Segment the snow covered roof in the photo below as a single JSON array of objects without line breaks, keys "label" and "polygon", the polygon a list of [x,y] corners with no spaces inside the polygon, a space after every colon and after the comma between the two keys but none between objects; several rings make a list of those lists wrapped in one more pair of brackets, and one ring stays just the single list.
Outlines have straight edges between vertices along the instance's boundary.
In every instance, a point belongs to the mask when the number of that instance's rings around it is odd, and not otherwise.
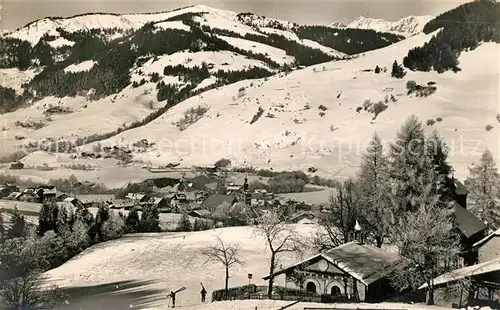
[{"label": "snow covered roof", "polygon": [[[497,271],[500,271],[500,257],[489,261],[474,265],[462,268],[446,273],[435,278],[433,282],[435,286],[455,281],[469,277],[475,276]],[[419,287],[419,290],[426,288],[428,284],[424,284]]]},{"label": "snow covered roof", "polygon": [[495,237],[500,236],[500,228],[498,229],[487,236],[474,244],[473,247],[477,247],[482,245],[488,241],[492,238]]},{"label": "snow covered roof", "polygon": [[487,226],[473,214],[458,204],[458,203],[454,201],[450,203],[454,206],[454,223],[456,228],[467,238],[469,238],[477,233],[481,232],[487,228]]}]

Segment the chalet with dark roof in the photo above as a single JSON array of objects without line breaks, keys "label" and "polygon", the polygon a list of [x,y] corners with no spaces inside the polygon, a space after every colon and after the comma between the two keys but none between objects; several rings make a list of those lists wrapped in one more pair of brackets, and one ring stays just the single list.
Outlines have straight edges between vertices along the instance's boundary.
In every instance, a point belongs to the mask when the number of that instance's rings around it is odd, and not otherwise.
[{"label": "chalet with dark roof", "polygon": [[236,196],[232,195],[227,195],[215,194],[207,197],[202,203],[202,208],[209,211],[214,212],[218,206],[223,205],[221,204],[226,203],[232,206],[237,200]]},{"label": "chalet with dark roof", "polygon": [[188,213],[188,215],[193,217],[200,218],[210,218],[211,214],[211,212],[207,210],[200,209],[198,210],[193,210]]},{"label": "chalet with dark roof", "polygon": [[[305,260],[275,272],[273,276],[285,275],[285,286],[302,289],[310,293],[327,297],[333,301],[344,301],[349,300],[371,302],[379,302],[395,296],[396,292],[389,282],[388,275],[397,268],[409,263],[408,261],[395,252],[386,251],[373,246],[354,242],[349,242],[326,252],[317,254]],[[269,275],[263,278],[268,281]]]},{"label": "chalet with dark roof", "polygon": [[24,164],[21,162],[15,162],[17,163],[13,163],[10,165],[10,169],[17,170],[22,169],[24,168]]},{"label": "chalet with dark roof", "polygon": [[148,201],[148,199],[147,195],[138,193],[130,193],[126,195],[125,199],[136,203],[143,203]]},{"label": "chalet with dark roof", "polygon": [[158,208],[161,209],[166,208],[170,205],[169,204],[167,199],[163,197],[158,197],[160,198],[153,198],[152,200],[152,204]]},{"label": "chalet with dark roof", "polygon": [[64,202],[72,204],[75,207],[83,207],[83,202],[78,199],[74,197],[68,197],[63,200],[63,202]]},{"label": "chalet with dark roof", "polygon": [[500,257],[500,229],[493,232],[473,245],[474,249],[478,255],[478,263],[482,263]]},{"label": "chalet with dark roof", "polygon": [[487,225],[484,223],[469,211],[461,206],[456,201],[452,201],[450,207],[454,210],[453,214],[454,226],[455,230],[459,233],[461,244],[464,250],[462,256],[465,266],[469,266],[478,262],[478,253],[474,249],[473,245],[485,237],[488,229]]},{"label": "chalet with dark roof", "polygon": [[5,185],[0,187],[0,198],[6,197],[10,195],[11,193],[15,192],[19,192],[19,187],[15,185],[7,184]]}]

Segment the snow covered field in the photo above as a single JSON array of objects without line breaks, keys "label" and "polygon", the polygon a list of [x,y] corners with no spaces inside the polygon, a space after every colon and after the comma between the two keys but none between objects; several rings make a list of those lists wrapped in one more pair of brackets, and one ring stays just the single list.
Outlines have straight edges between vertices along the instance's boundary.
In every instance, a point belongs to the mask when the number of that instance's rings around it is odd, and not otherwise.
[{"label": "snow covered field", "polygon": [[[96,245],[86,250],[78,256],[59,267],[48,272],[47,275],[60,286],[76,286],[97,285],[128,280],[139,281],[147,280],[155,282],[147,285],[147,289],[159,289],[167,293],[180,287],[185,286],[187,290],[178,294],[176,303],[180,306],[198,304],[200,283],[201,281],[209,292],[209,297],[213,290],[224,288],[224,269],[222,265],[210,263],[205,265],[205,258],[201,256],[201,251],[208,246],[216,245],[215,235],[220,235],[225,242],[240,243],[241,253],[247,264],[243,267],[235,267],[231,272],[230,285],[235,286],[248,284],[247,274],[251,272],[254,276],[251,283],[260,284],[265,284],[261,278],[268,272],[268,252],[263,238],[255,233],[251,227],[233,227],[200,232],[180,233],[144,234],[128,235],[121,239]],[[311,225],[296,225],[295,229],[305,237],[311,234],[315,228]],[[297,259],[293,256],[283,258],[283,266],[295,262]],[[167,302],[165,300],[150,306],[162,306]]]},{"label": "snow covered field", "polygon": [[[194,310],[247,310],[276,310],[290,302],[279,301],[249,300],[200,304],[200,281],[207,288],[209,298],[213,290],[224,288],[224,270],[222,265],[210,263],[206,264],[201,252],[204,248],[215,244],[214,236],[219,235],[225,242],[238,243],[247,264],[243,267],[236,267],[230,270],[230,286],[235,286],[248,284],[247,273],[253,273],[252,283],[259,285],[267,284],[262,279],[268,272],[268,253],[263,238],[255,233],[251,227],[232,227],[201,232],[181,233],[142,234],[128,235],[121,239],[96,245],[88,249],[63,265],[46,273],[50,279],[65,289],[73,287],[92,287],[105,291],[100,294],[89,295],[82,299],[70,299],[68,304],[57,309],[73,309],[80,307],[86,309],[102,307],[107,304],[107,309],[140,308],[150,310],[159,310],[168,309],[169,301],[165,296],[171,291],[183,286],[188,288],[176,296],[176,307]],[[307,303],[301,303],[288,309],[303,309],[307,307],[331,308],[338,307],[357,309],[430,309],[441,310],[445,308],[393,303],[334,305]],[[313,225],[293,225],[295,229],[305,237],[311,236],[315,229]],[[296,262],[297,258],[291,255],[279,262],[284,266]],[[276,285],[283,285],[281,276]]]}]

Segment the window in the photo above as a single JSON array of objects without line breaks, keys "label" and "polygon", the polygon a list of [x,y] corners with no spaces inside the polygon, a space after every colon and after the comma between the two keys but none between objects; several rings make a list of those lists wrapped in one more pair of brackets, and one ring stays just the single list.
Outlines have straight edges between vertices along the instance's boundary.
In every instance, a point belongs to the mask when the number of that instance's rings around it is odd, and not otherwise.
[{"label": "window", "polygon": [[331,291],[330,294],[334,296],[338,296],[341,295],[341,291],[340,287],[339,287],[335,285],[331,287]]},{"label": "window", "polygon": [[306,286],[306,291],[312,293],[316,294],[316,290],[317,290],[315,283],[311,282],[308,282]]}]

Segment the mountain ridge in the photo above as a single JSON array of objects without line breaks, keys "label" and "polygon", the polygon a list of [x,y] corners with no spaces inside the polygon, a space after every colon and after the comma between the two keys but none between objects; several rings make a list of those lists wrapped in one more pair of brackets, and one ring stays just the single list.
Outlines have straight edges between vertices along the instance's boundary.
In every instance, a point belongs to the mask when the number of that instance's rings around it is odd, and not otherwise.
[{"label": "mountain ridge", "polygon": [[358,17],[346,25],[338,22],[334,22],[328,26],[335,28],[368,29],[371,29],[376,31],[402,34],[406,36],[412,36],[421,32],[426,24],[435,17],[429,15],[415,16],[412,15],[405,17],[393,22],[378,18],[372,18],[359,15]]}]

